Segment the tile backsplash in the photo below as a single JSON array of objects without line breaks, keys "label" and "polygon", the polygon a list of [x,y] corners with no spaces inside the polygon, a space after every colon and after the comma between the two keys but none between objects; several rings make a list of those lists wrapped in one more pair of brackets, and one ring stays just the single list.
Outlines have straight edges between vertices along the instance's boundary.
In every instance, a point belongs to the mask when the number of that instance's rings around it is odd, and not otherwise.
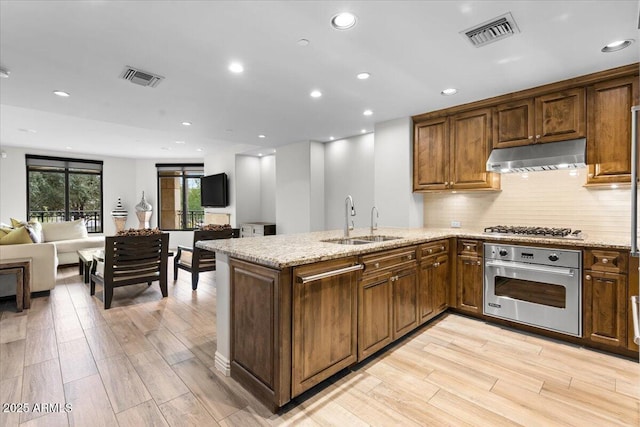
[{"label": "tile backsplash", "polygon": [[630,185],[623,185],[615,189],[610,187],[592,188],[585,188],[587,169],[579,169],[521,173],[503,174],[501,178],[501,192],[424,193],[424,227],[449,228],[452,221],[460,221],[462,229],[479,230],[492,225],[520,225],[554,227],[566,227],[582,230],[586,233],[608,236],[615,239],[628,240],[630,224]]}]

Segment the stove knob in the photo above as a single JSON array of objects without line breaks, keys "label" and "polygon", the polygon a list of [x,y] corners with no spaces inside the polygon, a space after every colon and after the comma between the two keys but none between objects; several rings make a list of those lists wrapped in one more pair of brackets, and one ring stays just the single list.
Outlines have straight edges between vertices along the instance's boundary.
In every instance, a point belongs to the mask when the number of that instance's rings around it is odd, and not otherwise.
[{"label": "stove knob", "polygon": [[508,251],[504,249],[500,249],[499,251],[499,255],[502,256],[506,256],[508,253]]},{"label": "stove knob", "polygon": [[549,260],[555,262],[556,260],[557,262],[559,258],[557,254],[555,253],[553,253],[548,256],[548,258]]}]

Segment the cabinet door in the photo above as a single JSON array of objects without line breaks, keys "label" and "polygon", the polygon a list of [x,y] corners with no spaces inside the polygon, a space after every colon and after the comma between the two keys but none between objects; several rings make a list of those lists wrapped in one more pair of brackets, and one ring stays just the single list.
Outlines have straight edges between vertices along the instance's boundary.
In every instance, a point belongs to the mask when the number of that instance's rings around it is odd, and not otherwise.
[{"label": "cabinet door", "polygon": [[491,109],[486,108],[459,114],[451,117],[451,144],[450,161],[451,165],[450,178],[451,183],[449,188],[458,189],[493,188],[499,185],[499,175],[486,172],[486,162],[490,153],[492,143],[491,132]]},{"label": "cabinet door", "polygon": [[541,96],[535,98],[535,109],[536,133],[535,138],[536,142],[547,142],[560,141],[584,137],[586,136],[586,123],[585,88],[577,88],[569,90]]},{"label": "cabinet door", "polygon": [[357,284],[358,274],[354,272],[338,274],[323,278],[306,281],[316,275],[323,273],[336,272],[357,263],[355,257],[319,263],[294,269],[292,312],[292,396],[296,396],[332,375],[357,361]]},{"label": "cabinet door", "polygon": [[584,299],[585,303],[584,316],[585,337],[593,341],[617,347],[626,347],[626,324],[627,320],[626,313],[627,301],[626,303],[627,289],[626,276],[612,273],[604,273],[590,270],[585,272],[583,283],[584,287]]},{"label": "cabinet door", "polygon": [[482,303],[483,276],[482,273],[482,258],[473,256],[459,255],[457,263],[457,305],[459,309],[467,311],[471,313],[477,313],[481,314],[483,310]]},{"label": "cabinet door", "polygon": [[632,301],[631,300],[632,296],[636,296],[640,295],[639,274],[639,261],[638,257],[630,257],[629,273],[627,287],[627,329],[627,349],[638,352],[640,347],[634,341],[634,330]]},{"label": "cabinet door", "polygon": [[630,182],[631,164],[630,142],[631,138],[631,107],[638,104],[638,77],[634,76],[596,84],[588,88],[588,115],[587,162],[589,166],[587,184],[604,184],[622,182]]},{"label": "cabinet door", "polygon": [[392,276],[391,281],[393,285],[393,339],[396,339],[413,330],[418,324],[417,301],[417,266],[397,272]]},{"label": "cabinet door", "polygon": [[359,287],[358,310],[358,361],[362,360],[384,347],[391,342],[393,338],[392,299],[393,294],[392,289],[391,274],[389,273],[383,275],[370,278],[362,281]]},{"label": "cabinet door", "polygon": [[519,101],[498,105],[495,110],[493,122],[493,148],[503,148],[533,144],[534,140],[534,100],[530,98]]},{"label": "cabinet door", "polygon": [[418,318],[420,325],[445,310],[448,306],[449,269],[448,254],[438,256],[434,256],[426,259],[421,262],[419,270],[420,273],[418,283]]},{"label": "cabinet door", "polygon": [[447,117],[424,122],[416,123],[414,127],[414,156],[413,191],[430,190],[441,190],[447,188],[449,179],[449,134]]}]

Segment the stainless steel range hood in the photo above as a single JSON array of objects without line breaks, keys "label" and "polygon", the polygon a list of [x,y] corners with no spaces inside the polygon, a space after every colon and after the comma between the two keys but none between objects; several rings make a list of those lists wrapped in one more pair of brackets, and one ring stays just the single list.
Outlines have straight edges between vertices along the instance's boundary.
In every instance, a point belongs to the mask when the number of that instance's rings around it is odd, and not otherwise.
[{"label": "stainless steel range hood", "polygon": [[561,169],[586,167],[586,138],[572,140],[547,143],[542,143],[524,146],[516,147],[493,149],[486,164],[486,171],[503,173],[533,171],[554,170]]}]

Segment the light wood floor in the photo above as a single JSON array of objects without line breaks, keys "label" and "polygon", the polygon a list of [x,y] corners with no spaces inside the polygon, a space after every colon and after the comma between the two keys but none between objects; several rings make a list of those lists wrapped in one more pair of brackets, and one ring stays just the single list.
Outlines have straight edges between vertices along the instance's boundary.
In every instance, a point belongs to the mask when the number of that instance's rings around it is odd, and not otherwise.
[{"label": "light wood floor", "polygon": [[[169,284],[169,298],[161,299],[157,283],[116,289],[112,309],[105,311],[97,298],[90,296],[75,268],[59,269],[58,284],[49,296],[32,299],[32,309],[16,314],[14,302],[0,303],[0,402],[29,403],[32,413],[0,412],[0,426],[259,426],[298,425],[364,426],[465,425],[488,426],[516,425],[539,426],[640,426],[640,366],[632,361],[506,329],[461,316],[449,314],[394,346],[388,352],[337,376],[288,405],[278,416],[270,413],[233,380],[220,375],[213,366],[216,343],[214,273],[203,273],[198,290],[192,294],[187,274],[181,271],[179,282]],[[70,413],[54,406],[34,408],[34,404],[71,404]]]}]

